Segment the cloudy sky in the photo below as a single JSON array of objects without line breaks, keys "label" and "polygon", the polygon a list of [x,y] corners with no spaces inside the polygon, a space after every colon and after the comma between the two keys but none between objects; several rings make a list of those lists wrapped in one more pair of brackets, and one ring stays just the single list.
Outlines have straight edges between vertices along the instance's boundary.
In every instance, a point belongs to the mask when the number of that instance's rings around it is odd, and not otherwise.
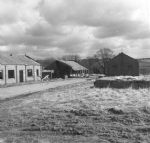
[{"label": "cloudy sky", "polygon": [[33,56],[41,58],[44,57],[60,56],[65,54],[79,54],[81,57],[92,56],[98,49],[107,47],[112,49],[116,54],[123,51],[127,54],[136,58],[146,57],[150,57],[150,4],[149,0],[0,0],[0,52],[8,53],[29,54]]}]

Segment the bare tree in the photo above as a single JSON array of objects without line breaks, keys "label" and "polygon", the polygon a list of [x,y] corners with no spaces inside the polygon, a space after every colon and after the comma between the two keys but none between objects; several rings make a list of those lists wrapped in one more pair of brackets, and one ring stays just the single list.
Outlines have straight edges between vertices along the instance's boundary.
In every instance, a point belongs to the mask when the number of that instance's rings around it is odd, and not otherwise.
[{"label": "bare tree", "polygon": [[113,51],[111,49],[107,48],[101,48],[103,49],[99,49],[94,56],[94,57],[99,59],[100,60],[99,63],[102,67],[103,69],[104,74],[105,72],[105,66],[106,64],[109,60],[110,59],[114,57]]},{"label": "bare tree", "polygon": [[104,60],[106,60],[111,58],[115,55],[113,55],[113,51],[111,49],[107,48],[103,48],[99,50],[98,50],[94,56],[99,59]]}]

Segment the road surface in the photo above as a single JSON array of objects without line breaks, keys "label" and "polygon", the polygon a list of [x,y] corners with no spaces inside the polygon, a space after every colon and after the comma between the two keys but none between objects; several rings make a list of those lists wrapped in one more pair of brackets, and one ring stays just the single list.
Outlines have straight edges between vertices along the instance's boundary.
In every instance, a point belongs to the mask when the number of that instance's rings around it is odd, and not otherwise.
[{"label": "road surface", "polygon": [[49,82],[39,83],[31,84],[16,86],[1,88],[0,89],[0,100],[2,100],[14,97],[28,94],[42,91],[49,89],[54,88],[61,86],[70,85],[68,84],[73,84],[77,83],[84,82],[87,80],[85,79],[68,79],[70,80],[65,80],[59,81]]}]

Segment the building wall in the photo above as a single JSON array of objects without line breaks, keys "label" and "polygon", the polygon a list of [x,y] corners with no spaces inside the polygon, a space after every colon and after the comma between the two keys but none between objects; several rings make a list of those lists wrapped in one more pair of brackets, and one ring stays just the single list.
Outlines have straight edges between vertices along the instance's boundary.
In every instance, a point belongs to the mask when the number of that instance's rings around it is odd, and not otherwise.
[{"label": "building wall", "polygon": [[[26,81],[34,81],[35,80],[34,77],[35,76],[34,67],[33,65],[29,66],[26,66]],[[28,69],[32,69],[32,76],[30,78],[28,75]]]},{"label": "building wall", "polygon": [[3,79],[0,79],[0,85],[4,85],[5,83],[5,66],[0,64],[0,70],[4,71],[3,72]]},{"label": "building wall", "polygon": [[[5,79],[6,83],[6,84],[10,84],[15,83],[17,82],[16,73],[16,65],[6,65],[6,81]],[[9,78],[8,75],[8,71],[10,70],[14,70],[14,78]]]},{"label": "building wall", "polygon": [[[26,81],[36,81],[41,80],[41,70],[42,70],[41,66],[36,66],[30,65],[32,66],[26,66]],[[28,69],[32,69],[32,74],[33,74],[30,78],[28,75]],[[37,74],[36,70],[39,70],[39,76],[37,76]]]},{"label": "building wall", "polygon": [[133,59],[130,57],[123,54],[121,54],[117,56],[108,62],[106,69],[107,69],[106,75],[111,76],[129,75],[134,76],[138,76],[139,74],[139,65],[137,60]]},{"label": "building wall", "polygon": [[58,61],[56,61],[56,64],[57,68],[55,69],[57,76],[57,77],[64,78],[66,77],[64,76],[66,76],[70,77],[71,69],[72,71],[71,67],[70,67],[67,65]]},{"label": "building wall", "polygon": [[22,70],[23,72],[23,82],[25,82],[25,75],[26,77],[25,72],[25,65],[17,65],[17,83],[20,83],[20,72],[18,71]]},{"label": "building wall", "polygon": [[83,76],[88,74],[88,70],[82,70],[74,71],[71,67],[66,64],[63,63],[59,61],[56,61],[52,63],[47,67],[45,68],[48,70],[54,70],[53,77],[54,78],[59,78],[74,77],[78,77]]},{"label": "building wall", "polygon": [[[42,73],[42,69],[41,66],[34,66],[34,76],[36,81],[41,80]],[[39,75],[37,75],[37,69],[39,71]]]},{"label": "building wall", "polygon": [[[8,84],[19,83],[21,82],[20,79],[21,78],[20,74],[20,70],[23,71],[23,75],[22,75],[23,80],[22,82],[35,81],[41,80],[41,74],[42,70],[41,66],[33,66],[17,65],[1,65],[0,63],[0,70],[4,71],[3,72],[3,79],[0,79],[0,85]],[[9,70],[14,70],[14,76],[13,78],[9,78],[8,73]],[[32,69],[32,76],[30,77],[28,77],[27,71],[28,69]],[[37,68],[39,71],[39,76],[37,76],[37,71],[36,73]]]}]

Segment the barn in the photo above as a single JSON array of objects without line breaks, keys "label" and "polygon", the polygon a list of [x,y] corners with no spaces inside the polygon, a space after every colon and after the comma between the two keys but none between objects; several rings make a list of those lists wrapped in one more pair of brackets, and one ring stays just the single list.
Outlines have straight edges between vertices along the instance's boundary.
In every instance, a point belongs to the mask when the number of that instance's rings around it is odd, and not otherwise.
[{"label": "barn", "polygon": [[27,56],[23,55],[10,55],[8,56],[4,55],[0,55],[0,85],[8,84],[19,83],[31,81],[36,81],[41,80],[41,68],[40,64],[34,61],[34,60]]},{"label": "barn", "polygon": [[53,77],[58,78],[73,77],[80,77],[84,76],[83,77],[87,75],[88,73],[88,69],[82,66],[76,62],[74,61],[68,61],[60,60],[56,60],[44,69],[49,70],[54,70],[54,72]]},{"label": "barn", "polygon": [[138,60],[135,59],[123,53],[121,53],[119,54],[113,58],[108,61],[105,66],[105,74],[108,76],[122,76],[120,75],[125,76],[138,76],[139,74],[139,65]]}]

